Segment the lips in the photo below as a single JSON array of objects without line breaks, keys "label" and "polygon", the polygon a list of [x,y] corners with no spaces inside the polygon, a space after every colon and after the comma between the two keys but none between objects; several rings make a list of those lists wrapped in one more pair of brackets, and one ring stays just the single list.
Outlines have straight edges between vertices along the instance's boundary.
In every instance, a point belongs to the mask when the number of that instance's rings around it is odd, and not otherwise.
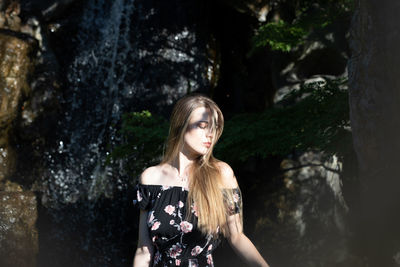
[{"label": "lips", "polygon": [[211,142],[207,142],[203,143],[208,149],[211,145]]}]

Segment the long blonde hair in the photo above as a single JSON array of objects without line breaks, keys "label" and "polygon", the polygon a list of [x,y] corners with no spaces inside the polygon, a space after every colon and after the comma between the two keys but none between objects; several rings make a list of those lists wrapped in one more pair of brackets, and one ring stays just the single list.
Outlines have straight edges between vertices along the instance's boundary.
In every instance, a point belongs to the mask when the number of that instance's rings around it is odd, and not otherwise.
[{"label": "long blonde hair", "polygon": [[198,157],[191,166],[189,178],[189,190],[187,202],[187,219],[190,219],[191,215],[190,208],[195,206],[197,217],[198,215],[198,228],[205,234],[210,234],[214,236],[220,231],[226,237],[228,233],[227,222],[227,218],[230,212],[228,203],[233,203],[233,193],[228,190],[223,194],[221,172],[218,166],[218,161],[212,154],[213,147],[218,140],[222,133],[224,124],[224,119],[221,111],[214,101],[207,97],[197,94],[191,94],[180,99],[174,106],[171,116],[169,134],[165,152],[162,163],[170,163],[177,158],[184,143],[184,134],[186,133],[190,119],[194,110],[199,107],[205,107],[210,111],[211,117],[211,129],[214,133],[211,145],[206,154]]}]

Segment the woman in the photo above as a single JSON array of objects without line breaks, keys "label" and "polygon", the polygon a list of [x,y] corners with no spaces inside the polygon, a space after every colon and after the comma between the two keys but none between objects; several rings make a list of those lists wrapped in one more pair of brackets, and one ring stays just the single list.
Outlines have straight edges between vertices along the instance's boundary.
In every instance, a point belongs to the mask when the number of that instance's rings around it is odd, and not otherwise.
[{"label": "woman", "polygon": [[218,243],[218,239],[221,234],[227,238],[234,251],[250,266],[268,266],[253,244],[242,232],[242,218],[240,193],[236,179],[232,170],[229,165],[212,157],[212,149],[222,133],[224,120],[221,112],[217,105],[209,98],[199,95],[188,95],[179,100],[174,107],[171,117],[170,127],[165,154],[162,161],[159,165],[148,168],[141,174],[137,194],[137,202],[140,208],[139,231],[138,247],[134,259],[134,267],[145,266],[213,266],[212,252]]}]

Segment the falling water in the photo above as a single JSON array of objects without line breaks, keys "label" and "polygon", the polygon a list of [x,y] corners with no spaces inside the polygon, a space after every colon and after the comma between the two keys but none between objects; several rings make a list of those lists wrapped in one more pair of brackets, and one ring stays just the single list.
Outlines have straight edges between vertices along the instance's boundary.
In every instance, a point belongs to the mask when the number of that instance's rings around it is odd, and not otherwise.
[{"label": "falling water", "polygon": [[[122,114],[131,111],[138,111],[145,108],[160,111],[164,110],[178,97],[188,92],[206,87],[208,83],[207,75],[208,63],[205,56],[205,45],[197,38],[190,21],[185,21],[180,18],[178,22],[171,20],[170,24],[159,21],[157,15],[171,13],[172,7],[168,10],[155,4],[151,7],[137,0],[92,0],[87,2],[79,25],[78,35],[72,40],[74,53],[68,55],[70,64],[65,69],[66,86],[61,100],[62,114],[54,132],[57,137],[55,146],[45,153],[45,168],[41,206],[45,207],[38,220],[42,239],[39,260],[40,266],[64,266],[62,262],[68,262],[69,266],[119,266],[130,265],[136,230],[135,223],[137,219],[131,205],[131,198],[133,178],[126,176],[122,162],[114,162],[110,165],[105,164],[108,155],[119,141],[118,130]],[[50,260],[51,255],[60,261]]]},{"label": "falling water", "polygon": [[[159,30],[160,34],[149,35],[148,29],[142,29],[138,25],[151,24],[151,18],[156,12],[154,8],[146,11],[143,7],[138,11],[133,0],[108,1],[104,0],[91,0],[85,10],[76,42],[78,51],[67,71],[68,89],[63,98],[64,116],[59,122],[57,148],[47,154],[50,173],[47,182],[48,189],[46,193],[47,201],[61,203],[73,203],[83,196],[92,199],[102,194],[111,195],[113,191],[123,189],[125,182],[114,178],[123,175],[123,169],[107,167],[104,163],[107,156],[118,141],[116,131],[117,126],[123,112],[139,110],[149,104],[161,108],[172,103],[172,101],[189,90],[196,90],[207,84],[206,60],[198,55],[203,53],[194,32],[184,26],[171,30],[167,28]],[[148,64],[154,68],[147,68]]]},{"label": "falling water", "polygon": [[[104,167],[105,158],[109,152],[105,147],[114,145],[116,132],[113,126],[117,124],[121,114],[121,98],[129,97],[119,90],[125,87],[124,82],[128,64],[126,57],[133,50],[129,43],[130,23],[134,1],[120,1],[114,1],[111,5],[105,1],[91,1],[84,13],[77,42],[77,54],[67,72],[69,87],[64,97],[64,114],[63,119],[59,121],[59,139],[55,150],[48,153],[50,176],[48,180],[48,197],[52,202],[73,203],[83,196],[87,196],[90,200],[98,194],[97,190],[107,190],[98,188],[99,183],[105,186],[104,181],[113,176],[113,171],[108,167]],[[116,185],[121,189],[122,184]]]}]

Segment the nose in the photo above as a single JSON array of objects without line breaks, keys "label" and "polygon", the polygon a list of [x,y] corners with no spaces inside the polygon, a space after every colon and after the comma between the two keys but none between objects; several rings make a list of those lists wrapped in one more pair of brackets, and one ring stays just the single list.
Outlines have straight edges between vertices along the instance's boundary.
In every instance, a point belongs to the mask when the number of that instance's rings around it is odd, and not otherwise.
[{"label": "nose", "polygon": [[206,132],[206,136],[208,137],[212,137],[213,136],[213,132],[214,132],[212,128],[210,127],[208,127]]}]

